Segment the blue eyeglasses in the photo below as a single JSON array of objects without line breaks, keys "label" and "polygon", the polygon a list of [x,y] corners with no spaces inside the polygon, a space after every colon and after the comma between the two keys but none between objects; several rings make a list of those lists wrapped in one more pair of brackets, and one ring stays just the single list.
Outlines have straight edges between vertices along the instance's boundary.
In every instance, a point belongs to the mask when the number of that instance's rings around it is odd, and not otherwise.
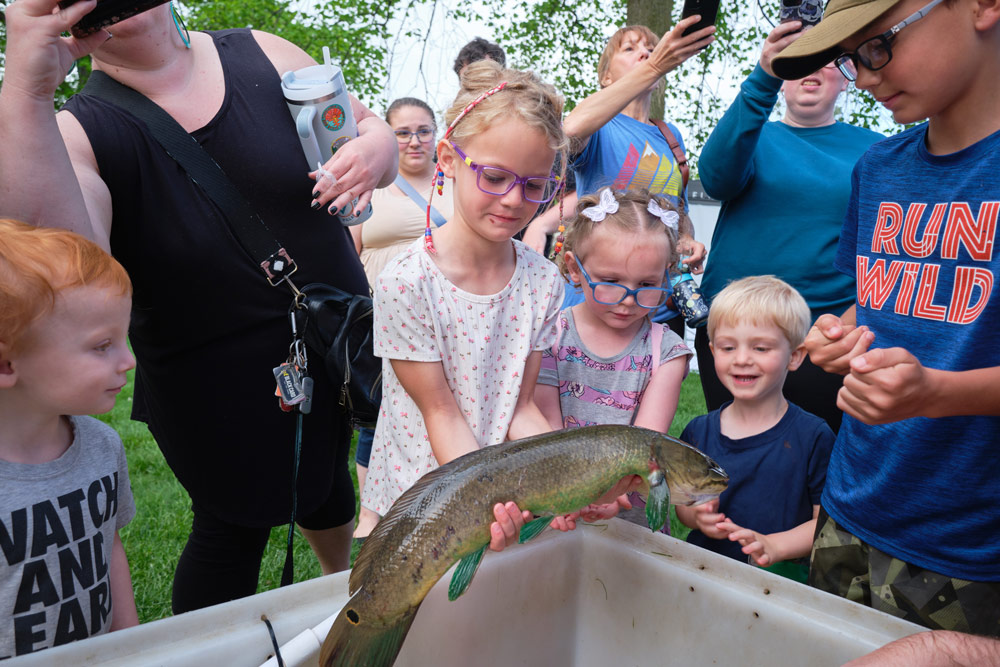
[{"label": "blue eyeglasses", "polygon": [[634,297],[637,305],[647,309],[655,309],[664,303],[670,291],[661,287],[642,287],[631,289],[618,283],[592,281],[589,275],[579,260],[575,261],[583,274],[586,281],[592,290],[595,302],[605,305],[616,305],[622,302],[630,296]]},{"label": "blue eyeglasses", "polygon": [[559,179],[553,175],[546,177],[533,176],[523,177],[511,171],[502,168],[474,163],[454,142],[448,142],[466,164],[477,173],[477,187],[484,193],[496,196],[502,196],[506,194],[517,185],[521,185],[524,199],[534,203],[545,203],[551,200],[556,193]]},{"label": "blue eyeglasses", "polygon": [[888,31],[864,41],[852,52],[846,52],[837,57],[834,62],[845,78],[852,82],[857,80],[859,64],[871,71],[876,71],[885,67],[892,60],[892,53],[891,44],[902,29],[922,18],[932,9],[944,0],[934,0],[893,26]]}]

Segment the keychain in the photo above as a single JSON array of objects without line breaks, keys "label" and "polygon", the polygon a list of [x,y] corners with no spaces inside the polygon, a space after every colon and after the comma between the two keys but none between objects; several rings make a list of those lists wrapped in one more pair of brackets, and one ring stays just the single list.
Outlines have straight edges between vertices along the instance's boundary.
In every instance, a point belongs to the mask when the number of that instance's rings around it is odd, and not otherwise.
[{"label": "keychain", "polygon": [[311,410],[311,402],[313,390],[313,381],[308,372],[308,362],[305,344],[298,332],[295,313],[291,312],[289,317],[293,336],[293,341],[289,348],[289,355],[286,361],[273,369],[273,373],[277,384],[275,394],[279,399],[279,407],[286,412],[292,411],[297,406],[300,414],[308,414]]}]

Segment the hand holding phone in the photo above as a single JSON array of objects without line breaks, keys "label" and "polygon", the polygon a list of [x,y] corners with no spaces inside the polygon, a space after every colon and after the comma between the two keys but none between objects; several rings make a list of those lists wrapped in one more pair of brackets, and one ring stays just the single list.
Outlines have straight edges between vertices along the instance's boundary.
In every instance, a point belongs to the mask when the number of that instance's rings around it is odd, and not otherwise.
[{"label": "hand holding phone", "polygon": [[684,30],[681,36],[685,36],[709,26],[714,25],[716,21],[720,0],[685,0],[682,11],[682,19],[690,16],[697,15],[701,17],[698,22]]},{"label": "hand holding phone", "polygon": [[781,0],[781,5],[779,17],[779,22],[783,23],[795,20],[801,21],[803,28],[816,25],[821,20],[823,13],[823,6],[821,0]]}]

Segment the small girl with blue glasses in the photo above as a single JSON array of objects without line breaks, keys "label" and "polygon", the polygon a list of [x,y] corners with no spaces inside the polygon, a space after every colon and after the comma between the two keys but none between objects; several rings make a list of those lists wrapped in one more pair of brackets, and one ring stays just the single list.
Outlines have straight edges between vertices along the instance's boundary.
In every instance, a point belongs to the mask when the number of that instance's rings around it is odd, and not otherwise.
[{"label": "small girl with blue glasses", "polygon": [[[445,118],[450,126],[437,146],[438,168],[433,185],[440,186],[445,178],[453,180],[454,210],[446,225],[431,228],[385,267],[374,285],[375,354],[383,358],[383,399],[361,503],[383,517],[397,498],[426,472],[478,448],[549,431],[549,425],[532,398],[543,351],[556,341],[556,321],[563,294],[563,281],[553,263],[512,237],[528,223],[541,203],[551,200],[560,181],[551,171],[556,153],[565,151],[566,141],[561,125],[562,97],[531,73],[505,69],[488,60],[470,64],[462,74],[462,89]],[[499,546],[509,543],[524,516],[510,503],[493,508],[498,519]]]},{"label": "small girl with blue glasses", "polygon": [[650,316],[671,294],[664,280],[668,268],[676,267],[678,227],[688,227],[680,211],[663,196],[651,196],[644,190],[614,190],[607,188],[581,199],[562,245],[559,266],[572,283],[583,286],[584,302],[561,311],[559,319],[560,341],[543,353],[535,400],[553,428],[573,428],[596,424],[632,424],[667,433],[677,407],[681,384],[688,371],[688,362],[692,352],[680,337],[663,324],[651,322]]}]

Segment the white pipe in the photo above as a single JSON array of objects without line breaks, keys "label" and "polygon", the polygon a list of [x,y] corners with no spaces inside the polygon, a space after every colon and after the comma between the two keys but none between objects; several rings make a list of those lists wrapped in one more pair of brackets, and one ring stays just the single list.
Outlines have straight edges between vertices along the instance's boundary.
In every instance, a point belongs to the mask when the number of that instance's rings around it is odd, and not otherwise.
[{"label": "white pipe", "polygon": [[[307,629],[279,648],[284,664],[288,667],[297,667],[301,665],[312,665],[316,664],[322,643],[333,624],[336,617],[339,611],[312,628]],[[273,656],[260,667],[278,667],[277,658]]]}]

